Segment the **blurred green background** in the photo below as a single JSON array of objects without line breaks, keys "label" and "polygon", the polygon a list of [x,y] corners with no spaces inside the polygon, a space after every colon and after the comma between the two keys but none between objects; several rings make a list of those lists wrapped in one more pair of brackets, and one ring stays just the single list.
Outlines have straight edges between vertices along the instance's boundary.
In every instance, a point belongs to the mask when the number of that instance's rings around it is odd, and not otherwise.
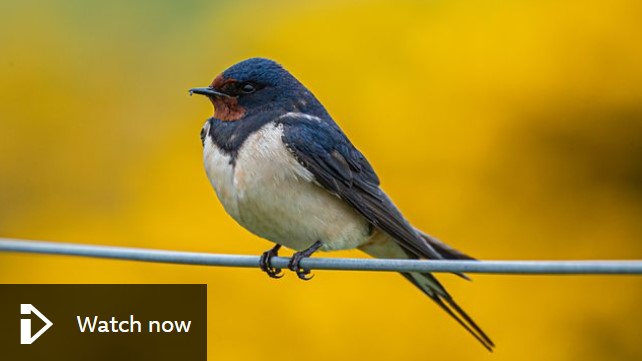
[{"label": "blurred green background", "polygon": [[[642,259],[642,6],[639,1],[325,1],[321,2],[207,1],[4,1],[0,4],[0,236],[85,243],[225,253],[258,254],[272,245],[249,234],[226,215],[204,175],[198,133],[213,109],[207,100],[188,96],[188,88],[207,85],[216,74],[245,57],[262,56],[278,60],[314,92],[377,170],[387,191],[415,225],[482,259]],[[209,359],[214,360],[390,360],[413,359],[498,360],[630,360],[642,358],[642,277],[475,276],[472,284],[448,275],[441,277],[460,303],[499,344],[495,354],[489,354],[418,291],[396,274],[318,271],[312,282],[301,282],[290,274],[276,282],[257,270],[163,265],[47,256],[0,254],[0,283],[207,283],[209,287]],[[356,252],[341,252],[337,256],[362,256]]]}]

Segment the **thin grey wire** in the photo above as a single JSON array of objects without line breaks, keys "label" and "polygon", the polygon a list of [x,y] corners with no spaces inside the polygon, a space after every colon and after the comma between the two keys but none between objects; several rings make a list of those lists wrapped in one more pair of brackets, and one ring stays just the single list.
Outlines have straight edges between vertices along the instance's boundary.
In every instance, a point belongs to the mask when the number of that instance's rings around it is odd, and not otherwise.
[{"label": "thin grey wire", "polygon": [[[515,274],[596,275],[642,275],[642,260],[620,260],[548,261],[480,261],[369,259],[327,258],[306,258],[301,263],[301,267],[320,270],[394,271],[483,273],[488,274]],[[231,267],[259,267],[259,256],[216,254],[134,248],[23,240],[4,238],[0,238],[0,252],[49,254],[150,262]],[[279,268],[286,268],[289,258],[275,257],[272,261],[272,265]]]}]

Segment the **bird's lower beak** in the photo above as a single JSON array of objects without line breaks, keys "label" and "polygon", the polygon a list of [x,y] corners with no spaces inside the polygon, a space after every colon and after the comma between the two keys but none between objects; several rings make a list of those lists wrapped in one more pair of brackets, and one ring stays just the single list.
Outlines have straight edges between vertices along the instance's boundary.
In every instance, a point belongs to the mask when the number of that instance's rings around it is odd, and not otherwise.
[{"label": "bird's lower beak", "polygon": [[210,87],[201,87],[199,88],[193,88],[189,90],[190,95],[195,94],[218,97],[231,97],[225,93],[219,92]]}]

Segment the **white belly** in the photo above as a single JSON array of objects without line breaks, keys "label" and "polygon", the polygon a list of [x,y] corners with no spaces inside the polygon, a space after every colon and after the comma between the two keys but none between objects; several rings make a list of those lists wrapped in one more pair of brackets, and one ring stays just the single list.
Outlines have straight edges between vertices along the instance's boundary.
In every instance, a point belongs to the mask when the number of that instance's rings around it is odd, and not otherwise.
[{"label": "white belly", "polygon": [[324,243],[323,249],[327,250],[355,248],[365,242],[369,235],[369,226],[365,219],[342,200],[313,183],[313,175],[296,161],[282,143],[282,125],[267,124],[248,138],[238,152],[235,167],[230,163],[231,157],[222,152],[207,136],[204,145],[204,161],[207,174],[224,208],[237,222],[256,235],[296,250],[305,249],[318,240]]}]

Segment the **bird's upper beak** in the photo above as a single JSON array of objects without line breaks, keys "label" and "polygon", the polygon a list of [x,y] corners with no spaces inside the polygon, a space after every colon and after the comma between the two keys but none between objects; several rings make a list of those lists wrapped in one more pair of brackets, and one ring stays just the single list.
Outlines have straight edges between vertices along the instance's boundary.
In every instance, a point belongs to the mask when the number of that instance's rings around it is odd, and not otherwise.
[{"label": "bird's upper beak", "polygon": [[231,97],[230,95],[214,90],[214,88],[210,87],[201,87],[197,88],[193,88],[189,90],[190,95],[195,94],[205,95],[211,97],[227,97],[227,98]]}]

